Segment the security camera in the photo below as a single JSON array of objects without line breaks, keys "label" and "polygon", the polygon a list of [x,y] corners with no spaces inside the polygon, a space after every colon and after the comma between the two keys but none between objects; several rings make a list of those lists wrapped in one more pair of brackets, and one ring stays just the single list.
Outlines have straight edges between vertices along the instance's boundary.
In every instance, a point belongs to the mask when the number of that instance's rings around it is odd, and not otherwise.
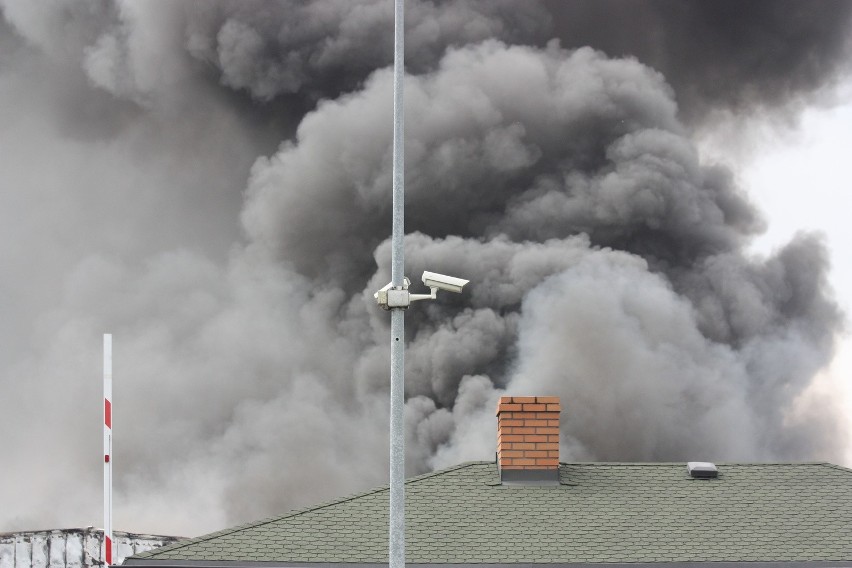
[{"label": "security camera", "polygon": [[379,306],[386,310],[397,309],[407,309],[412,301],[435,300],[438,289],[461,294],[463,287],[470,281],[454,277],[425,271],[422,276],[422,282],[431,289],[429,294],[413,294],[409,292],[410,282],[407,277],[403,279],[403,286],[396,288],[390,282],[373,295]]},{"label": "security camera", "polygon": [[387,284],[373,295],[379,306],[387,310],[394,308],[398,308],[407,309],[410,304],[411,295],[408,291],[410,284],[410,280],[405,276],[401,287],[397,288],[393,287],[393,281]]},{"label": "security camera", "polygon": [[386,292],[392,288],[393,288],[393,284],[394,283],[390,282],[379,290],[378,292],[374,293],[374,298],[378,298],[378,295],[383,292]]},{"label": "security camera", "polygon": [[422,280],[423,284],[430,288],[443,290],[456,293],[461,293],[463,287],[470,281],[464,279],[426,271],[424,271],[422,275]]}]

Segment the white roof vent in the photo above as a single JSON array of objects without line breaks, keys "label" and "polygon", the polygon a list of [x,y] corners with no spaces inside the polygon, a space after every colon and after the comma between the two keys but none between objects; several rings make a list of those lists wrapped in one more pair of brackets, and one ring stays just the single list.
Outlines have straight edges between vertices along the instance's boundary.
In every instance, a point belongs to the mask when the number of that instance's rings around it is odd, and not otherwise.
[{"label": "white roof vent", "polygon": [[718,470],[714,463],[707,462],[687,462],[687,470],[692,478],[716,478],[718,475]]}]

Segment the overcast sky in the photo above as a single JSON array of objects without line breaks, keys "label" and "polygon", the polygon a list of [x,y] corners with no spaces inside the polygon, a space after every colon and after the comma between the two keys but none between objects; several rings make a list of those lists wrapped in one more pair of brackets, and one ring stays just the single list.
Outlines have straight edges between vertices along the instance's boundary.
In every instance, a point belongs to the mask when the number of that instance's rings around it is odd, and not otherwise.
[{"label": "overcast sky", "polygon": [[[768,230],[753,243],[753,250],[765,254],[776,248],[798,231],[817,231],[825,235],[831,254],[830,280],[847,317],[847,329],[842,333],[837,355],[825,375],[825,388],[843,397],[847,411],[847,427],[852,432],[852,336],[847,316],[852,313],[852,223],[850,217],[852,202],[850,160],[852,153],[852,103],[848,102],[852,93],[852,83],[840,87],[837,104],[812,106],[801,112],[799,126],[793,131],[765,135],[754,155],[743,159],[742,181],[769,219]],[[852,446],[847,451],[844,464],[852,467]],[[728,159],[738,159],[729,153]]]},{"label": "overcast sky", "polygon": [[[849,327],[848,314],[852,313],[852,257],[849,253],[852,235],[848,212],[852,203],[849,187],[850,175],[848,157],[852,150],[852,99],[852,83],[848,80],[826,94],[826,99],[806,106],[795,113],[792,124],[777,124],[757,116],[744,125],[732,121],[704,127],[700,135],[706,156],[735,165],[742,183],[768,219],[767,230],[752,242],[750,249],[757,255],[770,254],[798,232],[809,231],[822,235],[830,250],[831,266],[829,277],[834,292],[846,315],[846,328],[839,333],[837,352],[831,363],[820,375],[814,389],[829,392],[844,402],[848,429],[852,432],[852,331]],[[852,445],[843,460],[844,465],[852,465]]]}]

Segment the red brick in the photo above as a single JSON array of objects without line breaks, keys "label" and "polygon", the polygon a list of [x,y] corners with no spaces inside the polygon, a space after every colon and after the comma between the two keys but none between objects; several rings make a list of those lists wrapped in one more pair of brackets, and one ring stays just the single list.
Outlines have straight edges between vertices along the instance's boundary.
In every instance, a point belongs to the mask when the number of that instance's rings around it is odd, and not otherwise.
[{"label": "red brick", "polygon": [[547,397],[508,396],[501,397],[497,407],[498,427],[497,450],[500,467],[504,469],[529,469],[544,470],[557,468],[559,456],[559,414],[561,407],[558,397]]},{"label": "red brick", "polygon": [[522,404],[531,403],[536,403],[536,397],[528,396],[515,396],[511,398],[513,402]]},{"label": "red brick", "polygon": [[519,434],[501,434],[498,438],[498,443],[502,441],[503,442],[516,442],[535,441],[539,440],[526,440],[527,437]]},{"label": "red brick", "polygon": [[554,419],[558,420],[558,414],[551,412],[538,412],[535,414],[535,418],[537,419],[554,420]]},{"label": "red brick", "polygon": [[506,419],[523,419],[526,415],[521,412],[512,412],[506,411],[508,412],[503,412],[499,413],[498,418],[498,422]]}]

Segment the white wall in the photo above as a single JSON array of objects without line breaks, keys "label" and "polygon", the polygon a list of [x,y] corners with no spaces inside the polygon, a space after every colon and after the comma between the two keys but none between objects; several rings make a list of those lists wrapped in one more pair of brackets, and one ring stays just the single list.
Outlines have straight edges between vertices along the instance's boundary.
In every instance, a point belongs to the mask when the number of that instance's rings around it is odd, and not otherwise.
[{"label": "white wall", "polygon": [[[103,544],[103,533],[100,528],[52,530],[0,534],[0,568],[83,568],[104,566]],[[178,538],[165,536],[145,535],[114,531],[113,535],[116,546],[114,564],[121,564],[126,557],[174,542]]]}]

